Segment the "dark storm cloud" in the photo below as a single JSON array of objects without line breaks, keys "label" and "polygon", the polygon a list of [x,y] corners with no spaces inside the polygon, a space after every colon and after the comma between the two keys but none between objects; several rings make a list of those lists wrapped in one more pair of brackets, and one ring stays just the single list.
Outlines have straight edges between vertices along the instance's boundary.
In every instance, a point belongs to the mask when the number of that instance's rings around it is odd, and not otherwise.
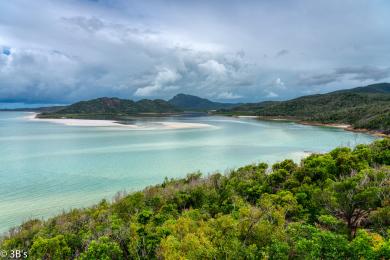
[{"label": "dark storm cloud", "polygon": [[104,23],[99,19],[95,17],[90,17],[90,18],[79,16],[74,17],[66,18],[67,17],[61,18],[66,22],[76,25],[85,30],[91,32],[95,32],[103,28],[104,27]]},{"label": "dark storm cloud", "polygon": [[302,85],[313,86],[325,85],[331,83],[340,81],[345,79],[349,80],[360,81],[379,81],[384,80],[390,77],[390,67],[383,68],[370,66],[364,66],[362,67],[344,67],[335,69],[332,73],[324,74],[311,75],[307,75],[301,76],[300,80],[299,80],[298,84]]},{"label": "dark storm cloud", "polygon": [[168,98],[179,92],[183,92],[220,100],[254,101],[271,98],[287,98],[300,95],[315,90],[320,92],[367,83],[390,80],[390,35],[389,22],[390,2],[382,0],[364,1],[311,1],[307,0],[289,1],[176,1],[75,0],[59,1],[38,0],[34,1],[17,0],[0,2],[0,101],[54,102],[63,103],[100,96],[116,96],[130,98]]},{"label": "dark storm cloud", "polygon": [[348,67],[340,68],[336,69],[336,74],[341,75],[350,75],[352,79],[361,80],[363,81],[368,80],[379,81],[390,77],[390,67],[385,68],[381,68],[370,66],[365,66],[363,67]]},{"label": "dark storm cloud", "polygon": [[278,57],[280,57],[288,54],[289,52],[289,51],[285,49],[281,49],[283,50],[278,51],[275,56]]},{"label": "dark storm cloud", "polygon": [[307,76],[302,76],[298,82],[299,85],[310,86],[316,85],[314,86],[316,86],[328,84],[339,80],[341,76],[340,74],[336,73],[331,73],[329,74],[323,74]]}]

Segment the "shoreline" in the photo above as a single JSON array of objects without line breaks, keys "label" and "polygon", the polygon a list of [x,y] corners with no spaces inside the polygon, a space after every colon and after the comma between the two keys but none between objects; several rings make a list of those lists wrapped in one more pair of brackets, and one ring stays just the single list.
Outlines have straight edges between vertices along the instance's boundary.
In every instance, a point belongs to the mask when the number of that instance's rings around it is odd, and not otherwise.
[{"label": "shoreline", "polygon": [[310,122],[306,121],[298,121],[296,122],[305,125],[317,126],[332,127],[342,129],[346,131],[354,132],[359,133],[364,133],[379,137],[390,137],[390,135],[376,131],[367,129],[359,128],[353,128],[351,125],[347,124],[327,123]]},{"label": "shoreline", "polygon": [[304,125],[330,127],[342,129],[346,131],[354,132],[359,133],[364,133],[372,135],[378,137],[390,137],[390,135],[378,131],[360,128],[354,128],[350,125],[349,124],[337,123],[327,123],[313,122],[285,117],[277,117],[255,116],[241,116],[233,115],[233,117],[242,118],[250,118],[262,120],[267,121],[281,121],[292,122]]},{"label": "shoreline", "polygon": [[46,122],[65,125],[68,126],[78,126],[101,127],[115,127],[130,130],[168,130],[187,129],[208,128],[213,127],[212,125],[200,123],[190,123],[170,121],[156,121],[151,124],[140,125],[134,124],[121,124],[120,122],[112,120],[103,120],[81,119],[60,118],[58,119],[38,118],[36,117],[38,113],[30,112],[32,114],[24,117],[27,120],[35,121],[40,122]]},{"label": "shoreline", "polygon": [[[51,119],[47,118],[37,118],[38,113],[34,112],[29,112],[31,115],[23,117],[29,120],[67,125],[68,126],[79,126],[102,127],[119,127],[130,130],[159,130],[192,129],[213,127],[212,125],[200,123],[188,123],[169,121],[156,121],[152,123],[154,125],[123,124],[117,121],[113,120],[82,119],[60,118]],[[339,128],[347,131],[359,133],[364,133],[378,137],[390,137],[390,135],[378,131],[366,129],[354,128],[350,124],[336,123],[326,123],[314,122],[285,117],[272,117],[264,116],[242,115],[230,115],[231,117],[263,120],[266,121],[281,121],[292,122],[303,125],[316,126]]]}]

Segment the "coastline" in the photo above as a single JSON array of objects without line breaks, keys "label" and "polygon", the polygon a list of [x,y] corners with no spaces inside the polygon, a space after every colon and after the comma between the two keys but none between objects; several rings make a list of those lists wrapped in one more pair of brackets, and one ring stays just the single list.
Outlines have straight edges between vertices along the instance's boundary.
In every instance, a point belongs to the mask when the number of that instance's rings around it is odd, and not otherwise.
[{"label": "coastline", "polygon": [[378,131],[360,128],[353,128],[352,125],[339,123],[326,123],[314,122],[296,119],[295,118],[283,117],[278,117],[256,116],[241,116],[233,115],[233,117],[242,118],[250,118],[268,121],[281,121],[292,122],[304,125],[317,126],[330,127],[342,129],[346,131],[369,134],[378,137],[390,137],[390,134],[386,134]]},{"label": "coastline", "polygon": [[[129,130],[167,130],[190,129],[214,127],[212,125],[200,123],[187,123],[171,121],[156,121],[149,125],[123,124],[117,121],[113,120],[82,119],[60,118],[51,119],[47,118],[41,118],[35,117],[39,114],[35,112],[27,112],[31,114],[24,117],[25,119],[43,122],[47,122],[66,125],[69,126],[78,126],[101,127],[118,127]],[[288,117],[255,116],[251,115],[230,115],[233,117],[246,119],[255,119],[267,121],[280,121],[293,122],[298,124],[314,126],[332,127],[342,129],[346,131],[369,134],[378,137],[390,137],[390,134],[386,134],[378,131],[359,128],[353,128],[350,124],[336,123],[325,123],[306,121]]]},{"label": "coastline", "polygon": [[[280,156],[277,158],[289,158],[294,160],[294,162],[297,157],[304,157],[308,156],[313,153],[321,153],[314,150],[308,149],[303,150],[302,148],[303,151],[298,151],[290,153],[287,155]],[[53,125],[49,125],[44,123],[39,125],[40,119],[35,119],[35,114],[33,113],[23,113],[24,117],[30,118],[33,120],[37,120],[37,122],[27,122],[27,124],[34,127],[34,125],[38,127],[39,129],[42,126],[47,126],[47,129],[48,128],[52,128]],[[78,149],[82,149],[87,147],[77,147],[74,151],[82,155],[83,151],[79,153]],[[346,134],[341,133],[344,131],[338,131],[335,133],[331,133],[330,135],[336,134],[336,135],[340,134],[345,136]],[[22,115],[18,114],[16,119],[18,119],[14,121],[22,121]],[[126,128],[120,128],[125,130],[122,133],[128,132],[126,133],[137,133],[135,132],[127,131]],[[94,152],[92,149],[92,151],[87,149],[83,152],[87,153]],[[38,159],[34,158],[30,160],[33,161],[41,161]],[[44,141],[46,137],[42,136],[44,137],[39,139]],[[88,128],[87,127],[86,131],[80,131],[83,132],[89,132]],[[215,131],[207,131],[206,134],[210,133]],[[100,153],[95,153],[99,155],[103,154],[100,150]],[[43,153],[42,158],[48,158],[44,155]],[[63,128],[72,129],[73,128],[64,127],[60,127]],[[115,193],[117,190],[121,190],[121,188],[115,189]],[[147,135],[152,134],[151,130]],[[115,137],[117,132],[113,132]],[[245,164],[240,164],[236,166],[239,167],[240,165],[244,165]],[[283,124],[280,124],[280,128],[281,127],[283,127]],[[325,130],[327,129],[323,130],[320,129],[319,131],[327,131]],[[105,132],[103,129],[102,133],[105,134]],[[59,167],[59,165],[53,164],[57,166],[54,167]],[[50,143],[57,143],[55,142],[47,142]],[[86,207],[83,205],[79,207]],[[45,219],[51,217],[49,216],[50,217],[45,217]],[[279,125],[276,125],[276,127],[279,127]],[[18,160],[22,160],[20,157]],[[313,131],[313,130],[308,129],[310,130],[308,131]],[[56,156],[60,157],[59,154]],[[263,161],[267,162],[268,161],[262,160]],[[317,131],[315,128],[314,131]],[[21,122],[17,122],[15,123],[19,123]],[[118,127],[115,129],[119,129]],[[252,145],[253,141],[251,141]],[[103,150],[103,152],[107,152],[105,151]],[[44,129],[45,127],[42,127]],[[194,132],[196,132],[195,129]],[[98,176],[98,174],[95,175]],[[233,120],[228,120],[231,121]],[[245,130],[245,125],[244,128]],[[94,128],[89,128],[92,129]],[[106,148],[105,146],[104,149]],[[247,162],[250,163],[252,162]],[[171,175],[166,175],[169,176]]]},{"label": "coastline", "polygon": [[319,126],[330,127],[338,128],[342,129],[346,131],[361,133],[364,133],[379,137],[390,137],[390,135],[376,131],[367,129],[359,128],[353,128],[351,125],[347,124],[327,123],[310,122],[306,121],[295,121],[298,123],[305,125]]},{"label": "coastline", "polygon": [[38,118],[35,116],[39,113],[31,112],[31,114],[23,118],[33,121],[42,122],[46,122],[65,125],[70,126],[77,126],[100,127],[115,127],[130,130],[166,130],[189,129],[206,128],[213,127],[212,125],[200,123],[188,123],[169,121],[166,122],[162,121],[157,121],[150,124],[141,125],[133,124],[122,124],[119,122],[112,120],[102,120],[80,119],[76,119],[62,118],[58,119]]}]

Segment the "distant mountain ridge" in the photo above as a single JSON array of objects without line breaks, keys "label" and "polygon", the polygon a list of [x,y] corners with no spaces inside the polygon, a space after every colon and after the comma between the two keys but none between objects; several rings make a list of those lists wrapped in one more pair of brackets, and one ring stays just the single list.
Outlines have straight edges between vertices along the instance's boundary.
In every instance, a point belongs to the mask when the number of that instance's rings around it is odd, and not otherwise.
[{"label": "distant mountain ridge", "polygon": [[272,117],[285,118],[322,123],[338,123],[349,124],[356,128],[362,128],[380,131],[386,133],[390,132],[390,83],[381,83],[355,88],[336,91],[325,94],[319,94],[299,97],[291,100],[275,102],[263,102],[255,104],[246,104],[229,109],[222,109],[217,112],[221,113],[235,115],[253,115],[265,117]]},{"label": "distant mountain ridge", "polygon": [[230,108],[239,105],[239,104],[226,103],[214,102],[204,98],[201,98],[197,96],[180,93],[176,95],[168,101],[171,104],[181,109],[186,110],[213,110],[225,108]]}]

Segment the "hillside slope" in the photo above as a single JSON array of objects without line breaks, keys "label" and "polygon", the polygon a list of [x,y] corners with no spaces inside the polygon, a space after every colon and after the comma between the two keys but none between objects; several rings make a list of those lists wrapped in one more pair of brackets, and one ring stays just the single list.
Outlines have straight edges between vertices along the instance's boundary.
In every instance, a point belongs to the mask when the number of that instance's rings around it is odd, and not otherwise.
[{"label": "hillside slope", "polygon": [[131,100],[124,99],[103,97],[87,101],[81,101],[65,107],[57,111],[38,114],[40,118],[54,118],[58,117],[77,118],[112,118],[130,115],[135,115],[148,113],[159,114],[180,112],[181,110],[175,107],[166,101],[157,99],[153,100],[144,99],[136,102]]},{"label": "hillside slope", "polygon": [[112,204],[104,200],[94,207],[73,210],[45,221],[31,220],[14,229],[0,241],[0,248],[8,253],[15,248],[24,251],[30,259],[352,259],[390,259],[390,205],[390,139],[383,139],[368,145],[359,145],[355,148],[338,148],[326,154],[314,154],[305,159],[298,165],[289,159],[275,164],[270,171],[265,163],[254,164],[239,168],[225,175],[218,173],[202,178],[199,173],[189,174],[186,178],[166,180],[161,184],[128,195],[118,194]]},{"label": "hillside slope", "polygon": [[378,84],[367,85],[369,86],[358,87],[350,89],[345,89],[332,92],[331,93],[349,92],[358,93],[377,93],[377,94],[381,93],[385,94],[384,93],[390,94],[390,83],[376,83]]},{"label": "hillside slope", "polygon": [[177,94],[167,102],[181,109],[189,111],[197,111],[214,110],[224,108],[230,108],[238,105],[239,104],[223,103],[210,101],[210,100],[191,95],[183,94]]},{"label": "hillside slope", "polygon": [[343,90],[324,94],[305,96],[286,101],[276,102],[261,103],[250,106],[239,106],[232,109],[225,109],[218,111],[222,113],[239,115],[240,114],[248,114],[260,116],[277,117],[324,123],[340,123],[349,124],[356,128],[362,128],[384,132],[390,132],[390,83],[381,83],[347,90]]}]

